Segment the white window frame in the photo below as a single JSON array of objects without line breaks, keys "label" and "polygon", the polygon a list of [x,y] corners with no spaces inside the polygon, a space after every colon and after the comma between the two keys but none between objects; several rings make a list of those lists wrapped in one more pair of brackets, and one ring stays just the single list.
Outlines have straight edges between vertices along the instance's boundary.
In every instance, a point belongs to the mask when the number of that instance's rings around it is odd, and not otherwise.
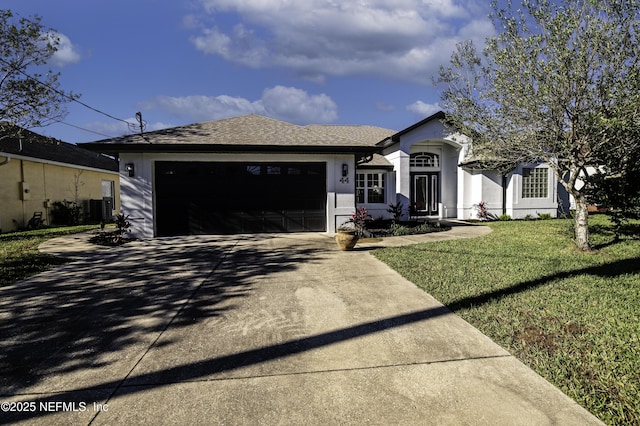
[{"label": "white window frame", "polygon": [[440,157],[437,153],[423,152],[418,152],[410,154],[410,167],[419,167],[440,168]]},{"label": "white window frame", "polygon": [[[356,177],[356,202],[360,204],[385,204],[386,200],[385,188],[386,184],[386,173],[382,172],[368,172],[357,172]],[[377,195],[382,197],[382,201],[370,201],[371,190],[380,194]]]}]

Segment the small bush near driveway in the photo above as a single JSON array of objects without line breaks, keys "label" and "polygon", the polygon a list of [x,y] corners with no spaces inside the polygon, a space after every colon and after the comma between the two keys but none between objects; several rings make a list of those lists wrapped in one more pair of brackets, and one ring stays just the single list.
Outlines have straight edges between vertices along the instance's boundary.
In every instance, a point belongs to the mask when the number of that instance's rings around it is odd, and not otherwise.
[{"label": "small bush near driveway", "polygon": [[590,217],[592,243],[597,250],[586,254],[577,252],[568,232],[568,220],[494,222],[488,224],[493,230],[492,234],[476,239],[447,241],[378,250],[373,254],[443,303],[608,424],[640,424],[640,224],[636,222],[627,227],[622,239],[616,240],[613,226],[603,214]]}]

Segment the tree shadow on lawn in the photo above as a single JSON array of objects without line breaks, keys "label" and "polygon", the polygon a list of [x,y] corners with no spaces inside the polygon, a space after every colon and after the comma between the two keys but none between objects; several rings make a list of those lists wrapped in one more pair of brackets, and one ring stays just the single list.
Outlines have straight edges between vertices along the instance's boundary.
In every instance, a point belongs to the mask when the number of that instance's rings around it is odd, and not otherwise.
[{"label": "tree shadow on lawn", "polygon": [[[72,262],[56,269],[0,288],[0,388],[5,396],[38,391],[38,387],[55,388],[50,378],[65,374],[79,374],[104,367],[109,371],[129,371],[133,364],[168,326],[183,327],[204,319],[218,316],[233,308],[234,300],[247,296],[252,291],[251,280],[257,276],[295,269],[316,254],[314,248],[304,247],[275,248],[267,252],[245,245],[231,244],[238,239],[208,237],[204,239],[193,239],[190,243],[173,246],[170,241],[159,241],[148,244],[141,243],[138,248]],[[215,271],[227,268],[228,261],[233,269],[224,280],[217,280]]]},{"label": "tree shadow on lawn", "polygon": [[592,246],[594,250],[600,250],[609,247],[627,240],[640,240],[640,224],[636,223],[625,223],[616,231],[615,227],[611,225],[601,225],[597,224],[588,226],[592,237],[596,235],[606,238],[608,241]]},{"label": "tree shadow on lawn", "polygon": [[22,255],[20,259],[12,259],[4,261],[0,261],[0,269],[2,272],[2,277],[0,277],[0,289],[7,285],[6,283],[12,283],[19,279],[25,279],[25,277],[29,277],[41,272],[51,269],[52,267],[66,264],[69,260],[43,253],[33,253],[35,254]]},{"label": "tree shadow on lawn", "polygon": [[581,275],[589,275],[598,276],[604,278],[611,278],[628,274],[636,274],[640,273],[640,257],[637,257],[574,270],[559,272],[532,280],[522,282],[504,289],[500,289],[461,299],[447,305],[454,312],[458,310],[472,308],[492,301],[497,300],[532,289],[545,285],[553,281],[565,279]]},{"label": "tree shadow on lawn", "polygon": [[[536,279],[524,281],[507,287],[489,291],[452,301],[446,305],[453,311],[479,306],[496,299],[500,299],[548,284],[553,281],[570,278],[574,276],[585,275],[592,275],[607,278],[611,278],[628,274],[640,274],[640,256],[629,258],[582,268],[563,271],[558,271]],[[434,251],[439,254],[444,253],[450,256],[461,259],[468,259],[474,256],[480,256],[492,259],[496,255],[489,252],[483,252],[434,248],[428,244],[421,244],[412,246],[421,251]],[[555,260],[547,256],[527,254],[526,259],[520,253],[514,252],[509,254],[501,253],[500,256],[504,258],[513,258],[517,263],[534,259],[545,262],[551,262]]]}]

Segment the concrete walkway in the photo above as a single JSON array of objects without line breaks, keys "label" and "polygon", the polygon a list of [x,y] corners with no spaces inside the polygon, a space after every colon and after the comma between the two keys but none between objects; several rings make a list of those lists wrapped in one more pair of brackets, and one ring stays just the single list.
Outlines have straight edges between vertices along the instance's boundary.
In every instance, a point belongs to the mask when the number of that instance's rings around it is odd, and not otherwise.
[{"label": "concrete walkway", "polygon": [[[137,241],[108,251],[85,243],[87,235],[58,238],[45,243],[40,250],[72,257],[74,261],[11,286],[0,288],[1,343],[0,362],[0,400],[16,404],[3,405],[0,422],[24,421],[28,424],[247,424],[361,424],[576,425],[601,424],[593,416],[448,309],[370,255],[370,249],[440,239],[478,236],[488,233],[488,227],[461,226],[442,233],[365,242],[351,252],[341,252],[325,234],[296,234],[180,237]],[[4,408],[24,410],[20,413],[8,413]]]}]

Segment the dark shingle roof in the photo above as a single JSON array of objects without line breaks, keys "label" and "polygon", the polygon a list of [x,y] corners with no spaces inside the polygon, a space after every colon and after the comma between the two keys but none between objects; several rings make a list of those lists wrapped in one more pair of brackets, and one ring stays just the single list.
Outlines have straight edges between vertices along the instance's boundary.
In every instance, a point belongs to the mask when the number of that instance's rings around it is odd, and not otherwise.
[{"label": "dark shingle roof", "polygon": [[68,164],[112,171],[118,171],[118,164],[116,160],[81,148],[75,145],[37,134],[28,130],[23,129],[21,132],[22,137],[10,136],[0,137],[0,156],[11,155],[17,155],[36,159],[45,160]]}]

